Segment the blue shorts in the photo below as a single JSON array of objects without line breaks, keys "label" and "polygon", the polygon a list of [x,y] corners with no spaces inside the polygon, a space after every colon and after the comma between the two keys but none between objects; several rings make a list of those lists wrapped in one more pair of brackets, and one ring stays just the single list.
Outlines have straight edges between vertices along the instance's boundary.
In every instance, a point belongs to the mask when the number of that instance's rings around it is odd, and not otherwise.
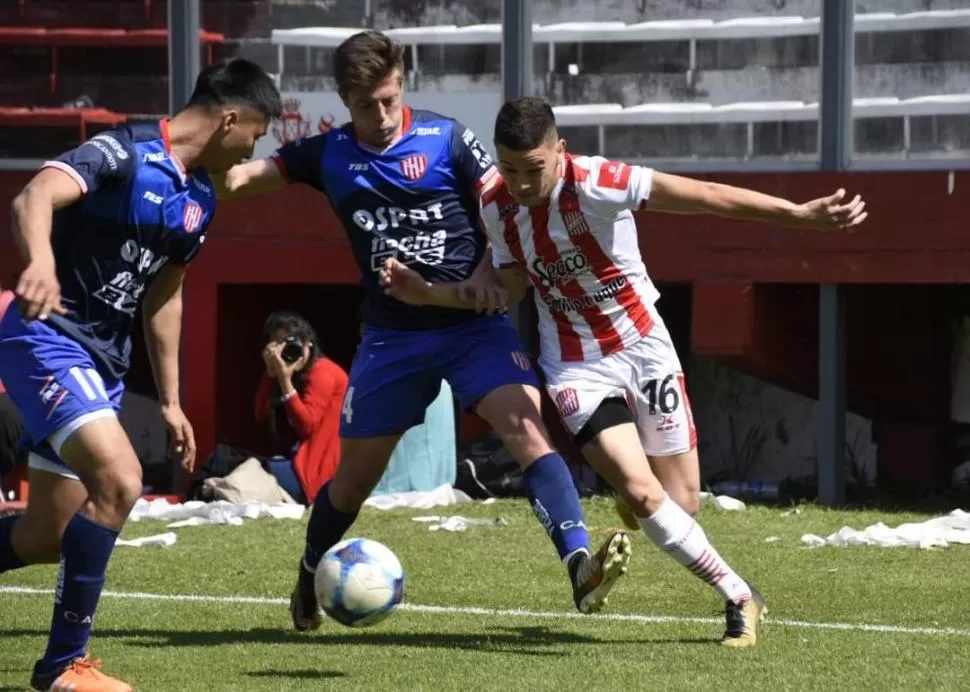
[{"label": "blue shorts", "polygon": [[15,306],[11,306],[0,321],[0,378],[21,415],[27,440],[25,446],[41,457],[66,467],[57,455],[68,437],[87,422],[106,416],[116,416],[120,408],[124,387],[122,382],[98,371],[88,351],[76,341],[56,331],[42,321],[23,322]]},{"label": "blue shorts", "polygon": [[442,379],[448,380],[463,409],[470,410],[495,389],[510,384],[538,386],[537,376],[512,324],[505,315],[482,317],[457,326],[437,330],[413,331],[367,327],[350,371],[349,384],[341,415],[341,438],[367,438],[403,433],[409,428],[423,422],[425,409],[437,397]]}]

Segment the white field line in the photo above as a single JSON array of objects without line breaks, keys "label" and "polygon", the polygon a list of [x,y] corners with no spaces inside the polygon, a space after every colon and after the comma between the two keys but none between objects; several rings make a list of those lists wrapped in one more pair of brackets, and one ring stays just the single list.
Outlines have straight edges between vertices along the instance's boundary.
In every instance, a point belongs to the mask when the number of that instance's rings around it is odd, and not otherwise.
[{"label": "white field line", "polygon": [[[576,612],[533,611],[522,609],[500,609],[469,607],[422,605],[405,603],[398,607],[400,611],[442,615],[474,615],[495,618],[570,619],[584,619],[644,623],[723,623],[723,618],[660,615],[616,614],[583,615]],[[970,637],[970,629],[926,627],[913,627],[885,624],[836,622],[815,622],[799,620],[769,618],[769,625],[809,629],[920,635]],[[153,593],[104,591],[101,597],[119,599],[227,604],[288,605],[288,599],[252,596],[220,596],[197,594],[157,594]],[[0,586],[0,594],[21,595],[51,595],[53,590],[18,586]]]}]

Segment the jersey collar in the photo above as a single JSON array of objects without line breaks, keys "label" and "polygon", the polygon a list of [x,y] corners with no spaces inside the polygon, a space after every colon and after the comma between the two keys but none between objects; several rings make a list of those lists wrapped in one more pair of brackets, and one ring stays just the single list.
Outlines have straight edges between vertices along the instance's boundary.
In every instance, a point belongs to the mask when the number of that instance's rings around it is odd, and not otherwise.
[{"label": "jersey collar", "polygon": [[358,139],[351,122],[348,130],[357,146],[370,153],[377,154],[385,153],[392,149],[406,137],[410,130],[412,123],[412,111],[407,105],[403,106],[402,129],[401,136],[391,144],[386,147],[381,151],[364,143]]},{"label": "jersey collar", "polygon": [[177,170],[184,183],[185,181],[187,172],[183,163],[172,150],[171,139],[169,125],[169,119],[166,118],[159,121],[159,128],[162,136],[163,146],[165,151]]}]

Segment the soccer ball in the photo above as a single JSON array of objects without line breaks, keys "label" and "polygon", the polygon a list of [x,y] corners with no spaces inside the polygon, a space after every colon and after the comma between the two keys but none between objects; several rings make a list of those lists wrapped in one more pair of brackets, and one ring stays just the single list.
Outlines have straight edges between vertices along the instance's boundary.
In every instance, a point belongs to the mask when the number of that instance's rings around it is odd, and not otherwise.
[{"label": "soccer ball", "polygon": [[386,618],[403,599],[405,580],[403,569],[398,559],[390,549],[376,541],[363,538],[351,538],[334,545],[322,558],[315,573],[314,585],[318,601],[325,613],[331,618],[344,625],[351,627],[365,627],[373,625]]}]

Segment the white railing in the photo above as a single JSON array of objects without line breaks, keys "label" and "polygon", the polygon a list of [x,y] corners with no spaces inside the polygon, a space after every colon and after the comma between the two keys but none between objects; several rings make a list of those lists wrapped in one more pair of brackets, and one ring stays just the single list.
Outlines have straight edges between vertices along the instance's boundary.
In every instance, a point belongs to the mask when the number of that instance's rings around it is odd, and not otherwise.
[{"label": "white railing", "polygon": [[[820,21],[819,17],[753,17],[718,21],[703,19],[656,21],[633,24],[618,22],[585,22],[533,25],[534,43],[631,42],[765,38],[819,34]],[[869,13],[855,15],[855,32],[860,33],[927,30],[970,27],[970,9],[899,13]],[[501,43],[502,24],[463,25],[445,25],[388,29],[385,34],[406,45],[476,45]],[[334,48],[360,28],[307,27],[297,29],[273,30],[271,42],[283,46],[304,46]]]},{"label": "white railing", "polygon": [[[757,123],[803,121],[818,121],[820,105],[816,102],[782,101],[760,102],[744,102],[715,105],[707,103],[649,103],[625,108],[618,104],[565,105],[554,108],[558,125],[562,127],[588,126],[597,128],[599,148],[603,152],[605,141],[605,126],[662,126],[704,124],[745,124],[747,129],[747,157],[754,157],[754,128]],[[903,99],[893,97],[853,99],[853,119],[878,118],[903,118],[903,156],[908,155],[911,147],[911,118],[922,116],[970,115],[970,94],[927,96]]]},{"label": "white railing", "polygon": [[[789,36],[812,36],[819,33],[820,19],[816,17],[743,17],[718,21],[711,19],[680,19],[629,24],[621,22],[570,22],[532,26],[532,43],[548,45],[549,66],[555,65],[556,45],[564,43],[616,42],[639,43],[654,41],[687,41],[689,45],[689,64],[687,69],[692,73],[697,70],[697,42],[724,39],[779,38]],[[502,24],[475,24],[464,26],[450,25],[406,27],[383,32],[410,48],[412,72],[419,72],[418,45],[486,45],[502,43]],[[855,33],[868,33],[892,31],[927,31],[933,29],[954,29],[970,27],[970,9],[899,13],[885,12],[859,14],[855,16]],[[273,29],[271,40],[277,47],[280,74],[284,73],[284,47],[301,46],[308,48],[334,48],[361,29],[353,28],[319,26],[296,29]]]}]

